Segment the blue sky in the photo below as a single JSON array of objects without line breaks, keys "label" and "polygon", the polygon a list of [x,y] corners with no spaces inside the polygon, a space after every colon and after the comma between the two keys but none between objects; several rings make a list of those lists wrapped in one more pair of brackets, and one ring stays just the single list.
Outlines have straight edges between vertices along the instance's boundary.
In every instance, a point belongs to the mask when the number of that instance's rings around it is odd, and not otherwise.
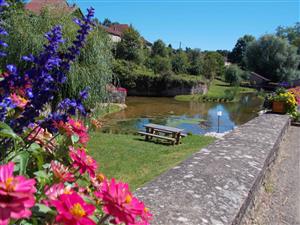
[{"label": "blue sky", "polygon": [[76,3],[83,10],[92,5],[96,10],[96,17],[101,21],[106,18],[123,23],[131,24],[148,40],[152,42],[158,39],[164,40],[167,44],[171,43],[174,48],[178,48],[181,41],[183,49],[186,47],[199,48],[203,50],[232,49],[237,39],[245,34],[251,34],[257,37],[267,33],[273,33],[278,25],[286,26],[291,25],[300,20],[300,0],[196,0],[94,0],[69,0],[68,3]]}]

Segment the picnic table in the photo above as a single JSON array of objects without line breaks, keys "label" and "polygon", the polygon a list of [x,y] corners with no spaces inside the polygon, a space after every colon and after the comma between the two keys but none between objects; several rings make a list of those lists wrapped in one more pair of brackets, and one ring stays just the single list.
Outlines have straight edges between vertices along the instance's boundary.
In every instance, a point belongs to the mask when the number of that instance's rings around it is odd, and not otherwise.
[{"label": "picnic table", "polygon": [[152,139],[152,137],[153,137],[170,141],[173,143],[171,144],[179,144],[180,142],[180,138],[187,135],[181,133],[185,130],[181,129],[172,127],[161,125],[149,123],[150,124],[145,124],[144,127],[146,128],[146,132],[140,131],[139,134],[144,135],[146,140]]}]

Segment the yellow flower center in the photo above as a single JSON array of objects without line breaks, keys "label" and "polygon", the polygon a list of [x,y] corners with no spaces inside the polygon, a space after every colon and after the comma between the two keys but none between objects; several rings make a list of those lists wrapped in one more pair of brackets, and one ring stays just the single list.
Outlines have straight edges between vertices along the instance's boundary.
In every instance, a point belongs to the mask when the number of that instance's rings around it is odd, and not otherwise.
[{"label": "yellow flower center", "polygon": [[97,175],[97,178],[98,182],[102,183],[105,179],[105,176],[101,173]]},{"label": "yellow flower center", "polygon": [[132,199],[131,195],[128,194],[125,199],[125,203],[129,204],[132,200]]},{"label": "yellow flower center", "polygon": [[79,203],[74,204],[71,208],[70,211],[70,212],[74,217],[79,218],[80,218],[86,215],[86,212],[85,211]]},{"label": "yellow flower center", "polygon": [[91,158],[88,154],[87,156],[87,162],[89,165],[93,163],[93,161],[92,156]]},{"label": "yellow flower center", "polygon": [[79,129],[81,127],[81,123],[77,121],[78,122],[75,122],[74,126],[75,124],[75,127]]},{"label": "yellow flower center", "polygon": [[146,213],[150,210],[149,209],[145,207],[144,209],[144,213],[145,211]]},{"label": "yellow flower center", "polygon": [[14,191],[15,187],[14,183],[13,185],[14,178],[12,177],[8,177],[10,178],[7,178],[5,182],[6,190],[9,191]]}]

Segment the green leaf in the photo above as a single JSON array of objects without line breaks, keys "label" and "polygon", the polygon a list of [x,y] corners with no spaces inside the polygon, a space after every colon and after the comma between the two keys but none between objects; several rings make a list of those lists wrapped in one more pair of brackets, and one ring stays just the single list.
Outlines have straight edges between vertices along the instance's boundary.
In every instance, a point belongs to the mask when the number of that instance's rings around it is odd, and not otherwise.
[{"label": "green leaf", "polygon": [[47,214],[49,213],[53,214],[55,213],[54,210],[53,210],[47,206],[43,204],[36,204],[32,209],[33,213],[40,214]]},{"label": "green leaf", "polygon": [[36,143],[31,143],[28,149],[27,150],[31,152],[37,153],[41,150],[42,150],[41,146]]},{"label": "green leaf", "polygon": [[0,137],[7,138],[12,138],[14,140],[23,141],[21,137],[20,137],[6,124],[2,122],[0,122]]},{"label": "green leaf", "polygon": [[76,135],[72,135],[71,138],[72,144],[74,144],[78,142],[79,141],[79,137]]},{"label": "green leaf", "polygon": [[34,173],[34,174],[38,180],[41,179],[48,179],[48,174],[43,170],[41,170]]},{"label": "green leaf", "polygon": [[29,153],[24,151],[22,152],[16,156],[13,160],[18,166],[19,174],[22,175],[26,174],[26,171],[29,159]]},{"label": "green leaf", "polygon": [[11,127],[5,123],[1,122],[0,123],[0,129],[10,129],[11,131]]},{"label": "green leaf", "polygon": [[23,225],[31,225],[33,224],[25,220],[20,220],[22,221],[18,224]]}]

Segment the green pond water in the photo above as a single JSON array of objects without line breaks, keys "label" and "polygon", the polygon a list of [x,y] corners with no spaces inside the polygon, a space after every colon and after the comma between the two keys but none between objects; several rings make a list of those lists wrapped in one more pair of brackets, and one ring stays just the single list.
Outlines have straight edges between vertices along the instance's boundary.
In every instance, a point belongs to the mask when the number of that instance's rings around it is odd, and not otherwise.
[{"label": "green pond water", "polygon": [[177,101],[173,98],[168,98],[162,97],[158,98],[152,97],[128,97],[126,103],[128,107],[123,111],[105,117],[105,123],[101,131],[111,133],[133,133],[144,129],[143,125],[149,123],[153,123],[175,127],[184,129],[186,133],[190,132],[194,134],[203,134],[209,132],[218,132],[218,117],[217,112],[222,110],[222,115],[219,122],[219,132],[223,132],[231,130],[236,126],[240,125],[254,118],[261,109],[262,104],[262,100],[253,95],[244,95],[239,102],[231,103],[218,103],[208,102],[204,103],[196,102],[183,102]]}]

